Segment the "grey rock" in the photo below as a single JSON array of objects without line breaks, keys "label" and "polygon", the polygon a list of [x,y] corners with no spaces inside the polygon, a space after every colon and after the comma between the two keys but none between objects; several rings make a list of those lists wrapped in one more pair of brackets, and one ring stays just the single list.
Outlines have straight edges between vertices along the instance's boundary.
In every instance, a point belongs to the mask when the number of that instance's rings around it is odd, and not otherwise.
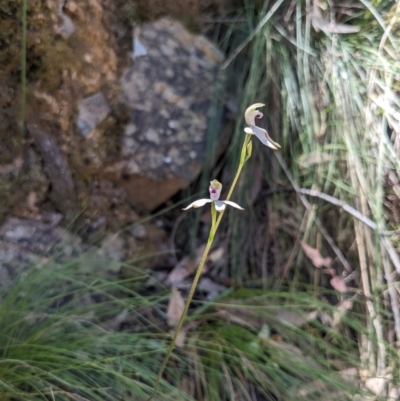
[{"label": "grey rock", "polygon": [[63,13],[60,13],[59,15],[62,21],[62,23],[58,28],[58,33],[60,33],[63,38],[66,39],[70,37],[75,31],[75,26],[73,22],[69,16]]},{"label": "grey rock", "polygon": [[191,34],[179,23],[165,18],[145,25],[135,31],[135,48],[133,65],[124,70],[121,81],[125,102],[131,112],[131,120],[126,126],[122,136],[122,160],[106,169],[108,177],[126,190],[130,203],[150,211],[167,200],[170,196],[193,181],[199,173],[205,156],[208,113],[219,63],[223,60],[223,55],[213,44],[204,37]]},{"label": "grey rock", "polygon": [[138,224],[136,225],[130,229],[130,231],[133,236],[134,237],[138,239],[145,239],[147,236],[148,235],[147,230],[145,226],[141,224]]},{"label": "grey rock", "polygon": [[106,98],[100,91],[79,101],[78,104],[78,112],[77,125],[79,130],[84,137],[87,137],[92,130],[110,114],[110,108]]},{"label": "grey rock", "polygon": [[75,31],[76,29],[75,25],[69,16],[64,13],[64,8],[66,0],[59,0],[58,9],[58,16],[62,23],[58,25],[57,32],[65,39],[69,38]]},{"label": "grey rock", "polygon": [[50,129],[46,126],[44,122],[39,123],[29,122],[26,126],[33,137],[42,157],[47,175],[52,185],[52,190],[50,196],[51,200],[55,203],[56,207],[65,214],[70,219],[76,212],[78,203],[74,183],[70,169],[66,158],[62,152],[58,143]]},{"label": "grey rock", "polygon": [[[54,225],[34,220],[14,218],[9,218],[0,228],[0,242],[2,245],[0,252],[0,263],[7,262],[18,261],[20,257],[29,262],[36,261],[43,257],[54,257],[58,260],[62,260],[67,257],[76,256],[81,253],[82,244],[80,238],[69,233],[61,227],[55,227]],[[18,251],[20,256],[16,257]]]},{"label": "grey rock", "polygon": [[[120,270],[120,260],[125,256],[124,241],[117,235],[109,235],[103,242],[100,248],[88,247],[83,245],[79,236],[69,233],[64,229],[42,221],[14,218],[9,218],[0,228],[0,295],[5,296],[14,283],[26,281],[41,268],[52,273],[61,272],[61,276],[55,276],[54,281],[56,285],[47,288],[49,303],[47,307],[51,308],[67,304],[72,308],[78,308],[107,300],[106,296],[95,291],[90,291],[90,285],[86,293],[76,289],[76,282],[83,280],[85,273],[95,272],[96,277],[105,277],[109,280],[115,280]],[[108,325],[115,317],[117,325],[126,314],[122,310],[121,314],[109,315],[107,319]],[[27,313],[26,318],[31,324],[35,324],[39,321],[38,314],[31,314]],[[70,281],[68,272],[64,277],[63,268],[70,272],[71,267],[76,268],[77,276]],[[92,308],[84,315],[87,320],[100,318]],[[36,298],[35,292],[24,296]],[[24,300],[29,303],[29,299]]]},{"label": "grey rock", "polygon": [[146,55],[147,53],[147,49],[138,38],[134,38],[133,43],[133,52],[132,57],[134,58]]},{"label": "grey rock", "polygon": [[42,267],[47,264],[46,268],[72,260],[79,260],[87,265],[93,265],[104,274],[120,272],[121,261],[126,257],[125,242],[118,234],[108,234],[102,242],[99,248],[84,246],[80,237],[50,223],[35,220],[15,218],[9,218],[0,228],[0,287],[12,278],[23,273],[30,266]]},{"label": "grey rock", "polygon": [[23,274],[26,268],[33,265],[40,267],[52,260],[54,262],[61,262],[79,254],[82,252],[82,246],[80,238],[70,234],[65,230],[52,224],[34,220],[14,218],[9,218],[0,228],[0,285],[6,285],[9,280],[17,275]]},{"label": "grey rock", "polygon": [[123,260],[126,254],[125,247],[125,241],[117,234],[108,234],[102,242],[101,247],[97,250],[96,254],[99,258],[104,260],[108,264],[107,269],[116,273],[120,271],[121,266],[119,262]]}]

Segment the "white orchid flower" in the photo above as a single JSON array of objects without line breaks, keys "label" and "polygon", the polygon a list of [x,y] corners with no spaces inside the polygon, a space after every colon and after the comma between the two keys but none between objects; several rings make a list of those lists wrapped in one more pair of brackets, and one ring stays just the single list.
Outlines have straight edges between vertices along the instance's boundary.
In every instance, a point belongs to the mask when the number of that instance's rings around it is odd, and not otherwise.
[{"label": "white orchid flower", "polygon": [[210,199],[200,199],[192,203],[181,210],[187,210],[191,208],[198,208],[203,206],[208,203],[214,202],[215,208],[218,212],[224,211],[227,205],[234,207],[241,210],[245,210],[240,206],[232,201],[224,200],[226,201],[219,200],[222,188],[222,184],[218,181],[214,179],[214,180],[210,182],[209,193],[210,191]]},{"label": "white orchid flower", "polygon": [[265,106],[265,104],[259,103],[255,103],[247,108],[245,112],[245,120],[248,125],[244,130],[247,134],[251,134],[256,136],[263,144],[275,150],[281,147],[278,143],[274,142],[269,136],[267,131],[255,125],[255,119],[260,119],[263,117],[263,113],[256,109]]}]

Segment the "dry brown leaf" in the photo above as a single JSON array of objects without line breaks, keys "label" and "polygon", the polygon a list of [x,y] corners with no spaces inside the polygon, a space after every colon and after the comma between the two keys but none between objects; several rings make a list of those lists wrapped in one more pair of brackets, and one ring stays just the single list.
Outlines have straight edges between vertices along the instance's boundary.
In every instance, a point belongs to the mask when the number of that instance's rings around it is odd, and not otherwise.
[{"label": "dry brown leaf", "polygon": [[222,259],[224,255],[224,248],[222,247],[220,247],[210,253],[207,259],[208,260],[209,260],[213,263],[217,263],[222,260]]},{"label": "dry brown leaf", "polygon": [[[185,344],[186,337],[188,332],[198,327],[200,323],[199,321],[192,321],[187,324],[183,326],[178,334],[176,342],[177,347],[183,347]],[[175,329],[171,329],[169,333],[170,333],[171,337],[173,337],[175,333]]]},{"label": "dry brown leaf", "polygon": [[329,257],[323,258],[318,249],[313,248],[309,245],[302,241],[301,246],[303,250],[306,255],[311,261],[316,268],[320,268],[324,266],[328,268],[329,269],[331,269],[332,259]]},{"label": "dry brown leaf", "polygon": [[174,287],[173,286],[171,296],[169,302],[167,312],[168,320],[168,324],[173,327],[177,325],[178,322],[181,317],[185,304],[184,300],[182,297],[181,293]]},{"label": "dry brown leaf", "polygon": [[[166,284],[176,286],[181,282],[187,277],[191,275],[195,270],[199,263],[203,254],[206,245],[201,245],[196,251],[196,255],[195,259],[191,258],[188,256],[184,257],[174,268],[170,273],[166,281]],[[202,273],[206,272],[206,268],[204,268]]]},{"label": "dry brown leaf", "polygon": [[308,322],[315,319],[318,315],[318,311],[314,311],[307,313],[303,311],[299,310],[294,310],[286,309],[282,308],[274,311],[274,315],[280,320],[293,326],[300,327],[304,325]]},{"label": "dry brown leaf", "polygon": [[218,314],[219,317],[231,323],[236,324],[247,327],[251,328],[255,327],[254,326],[243,319],[225,310],[218,310],[217,314]]},{"label": "dry brown leaf", "polygon": [[189,256],[185,256],[173,269],[168,276],[166,283],[168,285],[177,285],[183,280],[194,272],[195,266],[195,261],[191,258]]},{"label": "dry brown leaf", "polygon": [[215,282],[209,278],[207,277],[203,277],[198,284],[198,289],[207,293],[207,300],[212,300],[214,299],[228,288],[224,286]]},{"label": "dry brown leaf", "polygon": [[[176,346],[180,348],[181,348],[184,346],[186,337],[186,330],[183,326],[178,334],[177,338],[176,339]],[[173,329],[171,329],[169,333],[171,333],[170,334],[172,338],[175,334],[175,330]]]},{"label": "dry brown leaf", "polygon": [[343,278],[339,276],[334,276],[330,281],[330,283],[335,290],[339,292],[343,293],[347,292],[348,289],[345,282]]},{"label": "dry brown leaf", "polygon": [[337,305],[336,308],[337,308],[333,315],[333,318],[331,323],[331,327],[334,329],[338,326],[342,318],[345,314],[345,313],[353,308],[354,300],[355,297],[347,299],[346,299]]}]

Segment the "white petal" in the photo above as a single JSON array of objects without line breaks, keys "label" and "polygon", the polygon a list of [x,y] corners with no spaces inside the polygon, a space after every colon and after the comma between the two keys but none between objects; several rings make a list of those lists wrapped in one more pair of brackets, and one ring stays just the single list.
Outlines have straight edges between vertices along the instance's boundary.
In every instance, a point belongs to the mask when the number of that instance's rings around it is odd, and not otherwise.
[{"label": "white petal", "polygon": [[244,210],[244,208],[243,208],[234,202],[226,200],[224,201],[220,201],[226,204],[241,210]]},{"label": "white petal", "polygon": [[245,133],[254,135],[254,133],[252,129],[253,128],[247,127],[244,128]]},{"label": "white petal", "polygon": [[203,206],[207,203],[209,203],[213,201],[210,199],[201,199],[192,203],[185,208],[181,209],[183,210],[187,210],[193,207],[194,208],[198,208]]},{"label": "white petal", "polygon": [[256,126],[251,126],[252,131],[263,144],[273,149],[277,149],[280,148],[280,145],[272,140],[269,136],[266,130]]},{"label": "white petal", "polygon": [[215,207],[218,212],[221,212],[225,210],[226,206],[225,207],[225,202],[223,201],[216,200],[215,202],[214,200]]}]

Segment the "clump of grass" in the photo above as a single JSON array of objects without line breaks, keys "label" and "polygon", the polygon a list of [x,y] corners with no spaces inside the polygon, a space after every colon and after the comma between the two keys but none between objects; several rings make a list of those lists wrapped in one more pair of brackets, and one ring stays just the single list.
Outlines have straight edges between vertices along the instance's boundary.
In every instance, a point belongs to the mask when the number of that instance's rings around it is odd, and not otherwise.
[{"label": "clump of grass", "polygon": [[[104,264],[90,258],[83,258],[63,264],[50,263],[40,268],[34,267],[28,269],[7,286],[0,287],[0,400],[78,399],[97,400],[117,400],[129,397],[143,401],[152,391],[158,367],[171,339],[163,330],[166,305],[166,292],[160,287],[157,295],[146,294],[143,277],[138,270],[137,279],[122,282],[108,277],[99,270]],[[354,341],[335,333],[335,345],[320,340],[314,332],[328,330],[315,323],[303,329],[284,323],[275,312],[284,305],[293,311],[324,310],[332,315],[333,308],[315,298],[295,296],[290,293],[243,290],[225,294],[218,302],[201,304],[191,319],[196,322],[196,329],[188,332],[185,346],[174,353],[162,379],[157,399],[201,400],[206,399],[223,400],[233,396],[254,400],[257,394],[267,399],[310,399],[310,394],[321,394],[321,387],[344,395],[357,393],[355,386],[346,384],[324,359],[323,355],[329,355],[332,360],[342,360],[345,354],[354,352]],[[354,330],[362,331],[359,321],[345,317],[344,321]],[[229,316],[242,316],[240,323],[232,322]],[[294,343],[297,355],[293,357],[293,349],[284,348]],[[132,289],[137,287],[144,289],[139,292]]]},{"label": "clump of grass", "polygon": [[[165,378],[194,399],[199,400],[209,399],[222,400],[233,398],[243,399],[288,400],[351,400],[356,394],[367,395],[358,388],[357,371],[359,364],[357,360],[357,335],[365,332],[362,314],[342,315],[338,326],[333,331],[328,325],[322,324],[317,317],[318,313],[328,316],[334,317],[338,311],[327,302],[300,292],[276,291],[267,292],[250,289],[230,292],[213,303],[206,303],[191,316],[191,323],[196,322],[195,329],[186,333],[186,346],[175,351],[165,373]],[[300,323],[294,316],[305,316],[310,312],[315,316]],[[329,296],[328,292],[323,295]]]},{"label": "clump of grass", "polygon": [[[324,255],[333,257],[337,274],[351,277],[349,283],[363,294],[364,321],[368,330],[358,341],[360,361],[370,376],[387,377],[387,372],[398,365],[397,357],[393,358],[392,346],[398,347],[400,336],[399,296],[395,289],[400,269],[397,234],[384,232],[397,229],[399,192],[397,188],[399,161],[398,145],[400,100],[397,93],[399,85],[398,3],[379,3],[379,11],[369,3],[357,8],[351,3],[327,10],[323,17],[338,24],[348,23],[360,28],[359,32],[350,34],[336,34],[328,32],[314,32],[312,2],[305,9],[301,2],[291,2],[283,5],[254,37],[251,43],[236,57],[245,59],[246,86],[239,89],[244,102],[256,98],[270,105],[270,134],[283,145],[283,151],[267,165],[263,153],[261,164],[255,160],[248,166],[247,175],[262,169],[262,180],[256,185],[243,180],[240,203],[246,208],[246,200],[253,204],[253,218],[233,216],[230,223],[231,235],[229,263],[226,268],[239,284],[263,277],[262,286],[269,288],[266,279],[275,278],[275,289],[288,280],[294,295],[306,282],[314,287],[314,294],[320,291],[319,286],[330,288],[326,275],[313,269],[305,259],[299,245],[302,240],[320,250]],[[321,194],[327,194],[352,207],[375,223],[377,228],[373,229],[339,207],[331,204],[322,197],[311,198],[295,192],[300,188],[312,189]],[[239,121],[236,136],[241,136],[243,123]],[[241,23],[241,30],[246,29],[246,24]],[[261,12],[260,21],[266,15]],[[254,32],[254,24],[248,35]]]},{"label": "clump of grass", "polygon": [[[130,396],[136,399],[143,399],[149,384],[155,379],[150,356],[159,350],[160,345],[153,336],[145,335],[145,327],[150,324],[142,314],[145,309],[154,306],[160,301],[160,297],[143,297],[128,288],[127,283],[115,281],[109,278],[101,278],[102,274],[98,271],[99,263],[86,259],[61,265],[51,264],[39,268],[32,267],[18,277],[6,289],[4,285],[0,289],[0,400],[74,399],[115,400]],[[129,332],[121,331],[118,323],[120,314],[131,316],[133,329]]]}]

